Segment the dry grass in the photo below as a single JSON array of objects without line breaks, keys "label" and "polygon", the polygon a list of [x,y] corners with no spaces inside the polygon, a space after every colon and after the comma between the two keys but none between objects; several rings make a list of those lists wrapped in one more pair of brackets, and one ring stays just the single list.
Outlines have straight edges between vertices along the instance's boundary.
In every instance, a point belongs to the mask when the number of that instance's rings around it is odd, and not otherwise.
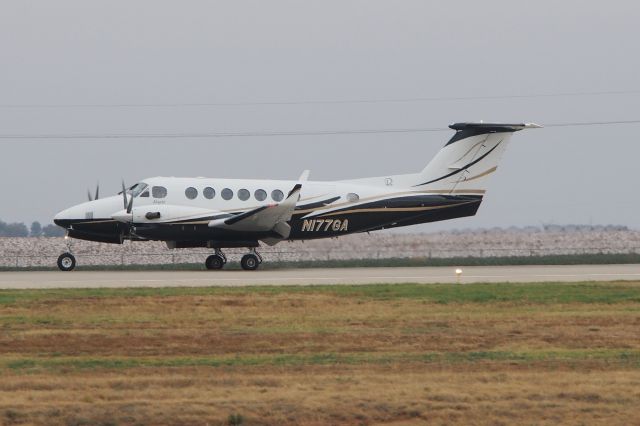
[{"label": "dry grass", "polygon": [[[178,290],[167,293],[150,291],[134,295],[128,291],[93,294],[85,292],[0,293],[0,424],[132,425],[137,424],[227,424],[232,420],[243,420],[245,424],[457,424],[631,424],[640,417],[640,287],[637,283],[572,285],[570,297],[557,297],[564,290],[550,284],[514,291],[507,285],[484,288],[480,286],[398,287],[396,293],[362,290],[300,289],[204,291]],[[470,293],[489,290],[494,297],[470,298]],[[429,295],[437,290],[446,303]],[[532,293],[549,294],[532,301]]]}]

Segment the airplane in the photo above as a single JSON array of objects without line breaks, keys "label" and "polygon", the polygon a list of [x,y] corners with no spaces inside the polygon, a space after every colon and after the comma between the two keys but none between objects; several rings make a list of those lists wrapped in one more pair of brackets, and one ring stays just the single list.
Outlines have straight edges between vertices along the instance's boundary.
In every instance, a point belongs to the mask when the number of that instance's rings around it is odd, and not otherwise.
[{"label": "airplane", "polygon": [[[145,179],[128,188],[122,182],[122,191],[114,196],[99,199],[99,186],[94,197],[88,194],[89,201],[62,211],[55,216],[54,223],[66,229],[66,237],[106,243],[122,244],[125,240],[140,241],[165,241],[169,249],[204,247],[214,250],[205,263],[206,269],[219,270],[225,266],[227,259],[222,248],[248,248],[240,263],[243,270],[256,270],[263,260],[256,249],[263,243],[271,246],[284,241],[339,237],[345,235],[413,225],[475,215],[483,199],[488,178],[496,171],[499,161],[513,133],[524,129],[542,127],[533,123],[510,124],[461,122],[448,126],[456,132],[421,172],[415,173],[336,181],[309,181],[307,170],[296,180],[272,180],[169,177],[156,177]],[[61,271],[72,271],[77,264],[69,243],[68,251],[59,256],[57,263]]]}]

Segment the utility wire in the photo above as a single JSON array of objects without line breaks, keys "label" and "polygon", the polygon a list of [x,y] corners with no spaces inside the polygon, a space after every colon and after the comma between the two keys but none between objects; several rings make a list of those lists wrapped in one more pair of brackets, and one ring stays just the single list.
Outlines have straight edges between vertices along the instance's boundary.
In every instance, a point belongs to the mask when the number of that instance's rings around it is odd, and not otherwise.
[{"label": "utility wire", "polygon": [[409,103],[439,101],[460,101],[483,100],[517,99],[596,96],[640,94],[640,90],[619,90],[614,91],[570,92],[545,93],[513,95],[465,96],[425,97],[387,98],[342,99],[288,100],[233,102],[171,103],[143,103],[87,104],[0,104],[0,108],[12,109],[86,108],[170,108],[193,107],[231,107],[254,106],[316,105],[335,104],[368,104],[391,103]]},{"label": "utility wire", "polygon": [[0,139],[129,139],[152,139],[159,138],[163,139],[196,138],[215,138],[238,137],[261,137],[284,136],[313,136],[336,135],[370,134],[387,133],[408,133],[431,132],[438,132],[448,130],[448,128],[408,128],[406,129],[366,129],[344,130],[297,131],[272,131],[221,132],[201,133],[161,133],[155,134],[151,133],[147,134],[140,133],[132,134],[52,134],[30,135],[26,134],[10,135],[0,135]]},{"label": "utility wire", "polygon": [[[28,139],[32,140],[51,139],[67,140],[90,139],[192,139],[215,138],[246,137],[305,136],[350,135],[367,134],[410,133],[438,132],[449,131],[451,129],[442,127],[438,128],[409,128],[387,129],[369,129],[302,131],[257,131],[223,132],[183,133],[162,133],[100,134],[0,134],[0,140],[11,140]],[[572,122],[560,123],[553,123],[543,126],[548,128],[559,127],[576,127],[610,125],[619,125],[640,124],[640,120],[619,120],[615,121]]]},{"label": "utility wire", "polygon": [[578,122],[558,123],[554,123],[543,126],[545,127],[573,127],[588,126],[609,125],[613,125],[636,124],[640,123],[640,120],[620,120],[618,121],[605,121],[583,122]]}]

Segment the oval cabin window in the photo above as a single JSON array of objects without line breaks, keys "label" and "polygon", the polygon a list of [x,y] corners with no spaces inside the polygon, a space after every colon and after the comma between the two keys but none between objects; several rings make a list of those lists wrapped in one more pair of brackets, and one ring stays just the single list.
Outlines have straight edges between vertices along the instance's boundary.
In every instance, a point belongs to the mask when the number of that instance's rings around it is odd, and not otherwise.
[{"label": "oval cabin window", "polygon": [[215,190],[211,187],[205,187],[203,191],[203,196],[208,199],[213,199],[215,196]]},{"label": "oval cabin window", "polygon": [[228,188],[224,188],[221,192],[221,197],[225,200],[229,200],[233,198],[233,192],[232,190]]},{"label": "oval cabin window", "polygon": [[243,201],[244,201],[248,200],[250,196],[250,192],[246,189],[243,188],[238,191],[238,198]]},{"label": "oval cabin window", "polygon": [[161,186],[153,186],[152,189],[152,194],[153,198],[165,198],[167,195],[167,190],[165,187]]},{"label": "oval cabin window", "polygon": [[197,189],[193,187],[188,187],[185,191],[185,196],[189,199],[194,199],[197,197],[198,193]]}]

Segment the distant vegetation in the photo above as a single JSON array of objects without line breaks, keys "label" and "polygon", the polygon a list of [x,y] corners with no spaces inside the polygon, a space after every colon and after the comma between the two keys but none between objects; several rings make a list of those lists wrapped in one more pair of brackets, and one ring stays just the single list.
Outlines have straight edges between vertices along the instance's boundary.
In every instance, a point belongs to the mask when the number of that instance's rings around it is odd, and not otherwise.
[{"label": "distant vegetation", "polygon": [[64,230],[61,228],[53,224],[49,224],[43,227],[40,223],[36,221],[32,223],[30,229],[23,222],[10,223],[6,223],[0,220],[0,237],[38,237],[42,236],[47,237],[58,237],[64,235]]}]

